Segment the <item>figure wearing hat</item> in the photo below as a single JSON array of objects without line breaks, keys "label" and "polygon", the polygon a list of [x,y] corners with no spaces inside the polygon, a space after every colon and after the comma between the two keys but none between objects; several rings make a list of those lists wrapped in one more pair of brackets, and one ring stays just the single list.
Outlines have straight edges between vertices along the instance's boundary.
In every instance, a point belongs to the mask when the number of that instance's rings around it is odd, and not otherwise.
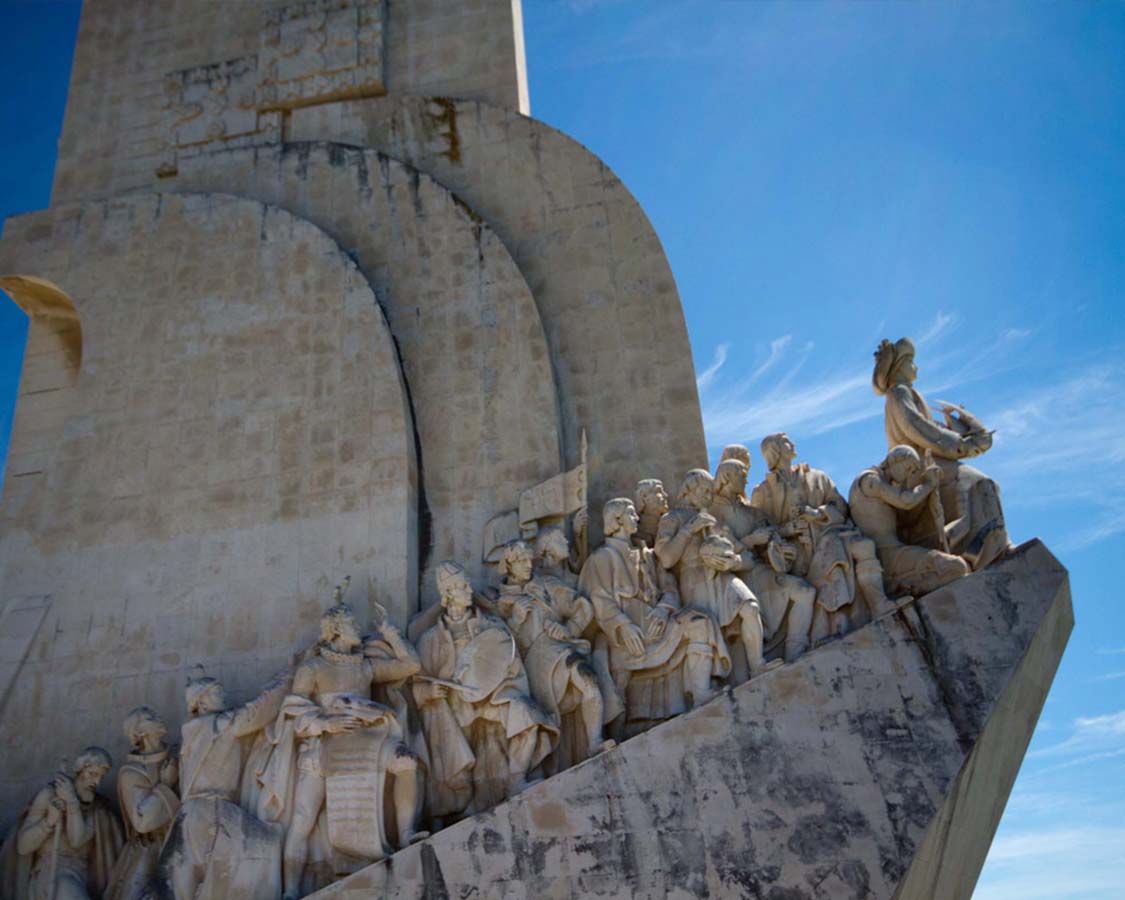
[{"label": "figure wearing hat", "polygon": [[908,542],[959,555],[975,570],[981,570],[1007,550],[1010,545],[1001,504],[999,488],[994,481],[962,461],[982,454],[992,447],[992,435],[975,416],[956,404],[938,402],[945,423],[939,423],[931,416],[927,402],[914,386],[918,373],[913,342],[905,337],[894,343],[884,339],[876,352],[872,381],[875,392],[886,397],[885,424],[889,450],[901,445],[912,447],[922,458],[929,450],[942,473],[940,500],[946,522],[941,534],[919,534],[908,536]]},{"label": "figure wearing hat", "polygon": [[240,805],[247,740],[270,724],[277,715],[290,683],[288,675],[277,675],[260,695],[240,706],[227,708],[224,687],[218,680],[201,673],[188,680],[185,693],[188,718],[183,725],[180,764],[181,805],[161,853],[152,892],[162,900],[218,900],[225,897],[238,897],[242,900],[275,900],[281,891],[281,827],[268,824]]}]

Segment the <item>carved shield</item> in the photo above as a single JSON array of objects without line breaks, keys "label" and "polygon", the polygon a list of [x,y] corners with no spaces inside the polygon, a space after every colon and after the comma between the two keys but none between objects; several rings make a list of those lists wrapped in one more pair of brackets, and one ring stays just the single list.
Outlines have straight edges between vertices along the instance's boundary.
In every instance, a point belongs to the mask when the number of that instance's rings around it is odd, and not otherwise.
[{"label": "carved shield", "polygon": [[384,835],[384,797],[385,775],[382,766],[381,753],[385,732],[384,728],[366,728],[351,733],[327,736],[322,741],[321,762],[326,781],[326,819],[329,841],[333,847],[347,854],[375,861],[383,858],[386,853]]},{"label": "carved shield", "polygon": [[498,628],[488,628],[477,635],[462,649],[453,679],[471,688],[460,693],[462,697],[470,702],[480,702],[492,694],[506,678],[515,653],[514,639],[506,630]]}]

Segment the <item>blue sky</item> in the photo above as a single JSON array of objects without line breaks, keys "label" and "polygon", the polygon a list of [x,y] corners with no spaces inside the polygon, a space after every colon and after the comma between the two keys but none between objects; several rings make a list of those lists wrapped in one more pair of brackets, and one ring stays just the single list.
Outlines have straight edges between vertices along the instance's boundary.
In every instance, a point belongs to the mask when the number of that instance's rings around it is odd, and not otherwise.
[{"label": "blue sky", "polygon": [[[983,900],[1120,898],[1119,860],[1125,855],[1125,607],[1115,593],[1115,565],[1125,549],[1125,127],[1125,3],[795,3],[635,0],[523,0],[533,114],[575,137],[606,160],[642,202],[660,235],[676,276],[691,335],[711,456],[730,440],[755,445],[770,430],[787,429],[804,459],[830,472],[841,486],[883,454],[882,402],[869,389],[871,355],[880,338],[912,334],[919,342],[920,386],[929,398],[962,402],[997,430],[996,443],[979,466],[1000,481],[1013,538],[1041,537],[1069,568],[1078,622],[975,895]],[[0,5],[0,110],[5,138],[0,155],[0,215],[46,206],[78,6],[37,2]],[[0,426],[6,435],[24,326],[13,306],[0,304]]]}]

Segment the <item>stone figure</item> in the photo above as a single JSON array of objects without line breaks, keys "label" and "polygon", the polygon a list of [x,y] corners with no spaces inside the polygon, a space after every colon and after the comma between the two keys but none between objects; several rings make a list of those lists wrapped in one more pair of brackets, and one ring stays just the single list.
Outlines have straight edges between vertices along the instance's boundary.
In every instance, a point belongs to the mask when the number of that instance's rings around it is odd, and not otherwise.
[{"label": "stone figure", "polygon": [[[378,628],[385,646],[376,658],[369,656],[351,608],[342,599],[342,589],[336,589],[336,604],[320,617],[320,644],[296,669],[291,690],[282,705],[277,746],[261,781],[280,807],[286,798],[292,798],[278,817],[286,826],[283,866],[284,898],[291,900],[333,881],[337,876],[390,854],[394,850],[383,812],[388,796],[393,811],[398,847],[416,840],[419,759],[406,743],[403,725],[393,708],[370,699],[373,683],[402,681],[420,671],[417,653],[390,623],[383,621]],[[314,857],[317,866],[310,866],[310,840],[319,825],[322,845]]]},{"label": "stone figure", "polygon": [[738,571],[747,576],[749,586],[757,598],[763,623],[767,656],[779,651],[786,661],[793,661],[808,648],[817,590],[804,579],[790,573],[796,554],[796,547],[783,540],[763,512],[751,506],[745,495],[748,467],[739,459],[732,456],[721,462],[716,470],[714,496],[710,510],[723,532],[731,539],[739,553],[740,561]]},{"label": "stone figure", "polygon": [[571,588],[577,588],[577,574],[572,567],[573,555],[564,530],[559,526],[549,526],[539,531],[535,539],[534,554],[535,577],[539,579],[551,578]]},{"label": "stone figure", "polygon": [[166,744],[167,727],[163,719],[148,706],[140,706],[129,712],[124,723],[124,733],[133,748],[118,771],[117,782],[118,800],[124,823],[126,842],[115,866],[106,896],[107,900],[140,900],[155,872],[161,850],[180,806],[178,794],[179,764],[176,750]]},{"label": "stone figure", "polygon": [[743,463],[747,470],[751,469],[752,462],[749,448],[744,445],[738,444],[729,444],[722,450],[719,463],[732,459]]},{"label": "stone figure", "polygon": [[960,407],[946,403],[939,404],[945,424],[940,424],[931,416],[927,402],[914,386],[918,371],[914,361],[915,349],[911,340],[905,337],[894,343],[884,339],[876,352],[872,380],[875,393],[886,396],[885,425],[889,449],[901,445],[910,446],[920,454],[930,451],[943,476],[939,494],[946,523],[944,537],[933,535],[923,542],[934,550],[947,543],[949,551],[964,558],[974,570],[983,569],[1010,547],[998,486],[984,474],[961,461],[982,454],[992,447],[992,435],[975,416]]},{"label": "stone figure", "polygon": [[674,577],[659,564],[653,550],[637,547],[631,542],[640,521],[632,500],[617,497],[607,502],[603,513],[604,543],[591,554],[579,577],[579,590],[592,601],[597,626],[605,637],[608,666],[618,698],[626,712],[620,731],[625,737],[707,701],[713,695],[712,678],[725,678],[731,670],[730,656],[715,621],[705,613],[682,606]]},{"label": "stone figure", "polygon": [[415,678],[414,689],[430,755],[430,770],[426,785],[426,808],[436,823],[486,810],[526,787],[533,772],[553,750],[559,731],[547,713],[531,698],[529,681],[514,638],[502,619],[475,607],[472,587],[462,566],[448,560],[438,565],[436,574],[442,610],[435,623],[421,635],[417,644],[423,672]]},{"label": "stone figure", "polygon": [[639,525],[633,540],[640,546],[654,547],[660,521],[669,510],[669,500],[662,481],[654,478],[646,478],[637,482],[635,493],[635,505],[639,518]]},{"label": "stone figure", "polygon": [[875,541],[889,589],[893,592],[923,595],[968,573],[970,568],[963,558],[944,551],[911,544],[907,536],[912,533],[930,534],[943,532],[941,520],[942,509],[937,493],[944,472],[934,464],[926,465],[912,447],[901,445],[891,449],[882,463],[861,473],[852,484],[849,494],[850,511],[857,525]]},{"label": "stone figure", "polygon": [[277,900],[281,893],[281,855],[284,832],[280,825],[265,822],[239,804],[246,746],[253,737],[276,718],[291,681],[288,674],[277,675],[257,697],[240,706],[228,708],[222,683],[203,674],[189,679],[186,689],[187,721],[182,725],[180,761],[181,805],[161,853],[152,889],[159,900],[220,900],[231,896],[246,900]]},{"label": "stone figure", "polygon": [[741,562],[732,542],[722,534],[714,533],[705,538],[700,549],[700,557],[705,573],[705,582],[693,597],[693,606],[706,612],[716,621],[729,645],[740,648],[741,653],[732,653],[731,683],[736,685],[772,666],[765,662],[763,651],[763,625],[757,599],[745,582],[735,574]]},{"label": "stone figure", "polygon": [[110,754],[98,747],[86,747],[75,759],[72,775],[61,771],[37,793],[6,841],[2,853],[2,895],[18,900],[99,900],[103,898],[123,842],[121,826],[108,801],[96,792],[99,783],[112,766]]},{"label": "stone figure", "polygon": [[532,549],[522,541],[514,541],[506,547],[498,567],[503,580],[499,588],[497,607],[512,631],[526,668],[532,696],[552,717],[560,729],[559,743],[543,765],[547,773],[554,774],[603,750],[604,705],[601,691],[591,658],[591,644],[582,637],[593,618],[592,606],[589,600],[554,577],[534,577]]},{"label": "stone figure", "polygon": [[875,543],[858,530],[848,516],[848,506],[828,474],[803,463],[793,465],[797,450],[787,434],[779,432],[762,439],[761,450],[770,471],[754,490],[750,500],[751,506],[762,511],[783,537],[794,542],[797,552],[792,571],[818,589],[811,633],[812,640],[817,641],[834,634],[842,634],[893,608],[885,595],[882,568],[877,557]]},{"label": "stone figure", "polygon": [[713,479],[708,471],[694,468],[686,474],[673,507],[660,520],[653,550],[661,565],[675,574],[680,595],[684,605],[693,605],[695,593],[700,591],[707,576],[699,556],[699,550],[704,539],[717,525],[716,519],[707,512],[713,501]]}]

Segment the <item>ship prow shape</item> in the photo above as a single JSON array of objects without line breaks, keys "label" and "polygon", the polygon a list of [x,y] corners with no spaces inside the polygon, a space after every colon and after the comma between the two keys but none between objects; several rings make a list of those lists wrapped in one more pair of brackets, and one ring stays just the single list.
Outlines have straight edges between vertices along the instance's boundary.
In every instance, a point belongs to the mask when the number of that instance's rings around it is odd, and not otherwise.
[{"label": "ship prow shape", "polygon": [[318,900],[330,898],[787,898],[969,898],[1072,628],[1073,618],[1067,572],[1040,541],[1022,544],[988,569],[955,582],[754,680],[523,792],[489,812],[460,822],[313,895]]}]

